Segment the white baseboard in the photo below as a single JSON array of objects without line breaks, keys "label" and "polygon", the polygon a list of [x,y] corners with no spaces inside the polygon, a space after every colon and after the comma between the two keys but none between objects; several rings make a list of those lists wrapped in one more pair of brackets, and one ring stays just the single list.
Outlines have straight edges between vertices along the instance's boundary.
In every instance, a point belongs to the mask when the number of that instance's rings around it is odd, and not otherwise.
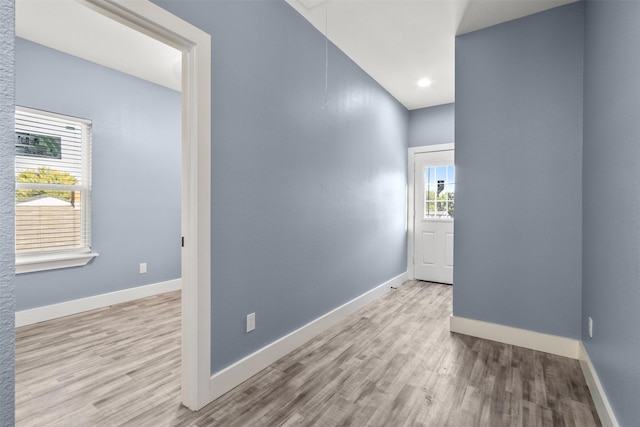
[{"label": "white baseboard", "polygon": [[613,411],[592,363],[582,341],[496,324],[452,315],[450,319],[450,331],[522,347],[554,354],[579,360],[584,375],[603,427],[619,427]]},{"label": "white baseboard", "polygon": [[579,349],[579,358],[582,370],[602,424],[605,427],[620,427],[610,404],[599,379],[596,371],[582,342],[580,342]]},{"label": "white baseboard", "polygon": [[493,323],[470,319],[452,315],[450,319],[450,331],[481,338],[553,354],[575,359],[579,359],[579,346],[581,342],[579,340],[547,334],[532,331]]},{"label": "white baseboard", "polygon": [[317,335],[388,292],[391,287],[396,287],[406,281],[409,275],[405,272],[318,318],[298,329],[266,346],[226,368],[212,375],[210,379],[210,397],[211,401],[223,395],[279,359],[305,343]]},{"label": "white baseboard", "polygon": [[181,279],[177,279],[168,281],[156,283],[123,290],[70,301],[19,311],[15,313],[15,319],[16,327],[28,325],[58,318],[87,311],[154,295],[181,289]]}]

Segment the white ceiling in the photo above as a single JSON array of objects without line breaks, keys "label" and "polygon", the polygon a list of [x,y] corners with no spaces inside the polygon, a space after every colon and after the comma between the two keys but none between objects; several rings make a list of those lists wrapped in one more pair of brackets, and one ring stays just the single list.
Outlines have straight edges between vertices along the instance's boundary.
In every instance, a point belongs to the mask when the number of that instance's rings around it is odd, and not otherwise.
[{"label": "white ceiling", "polygon": [[[405,106],[409,109],[414,109],[455,102],[455,36],[575,1],[571,0],[285,0]],[[20,37],[115,69],[176,90],[180,90],[181,53],[177,50],[105,17],[74,0],[16,0],[16,34]],[[424,88],[417,87],[416,82],[425,77],[432,79],[432,85]]]},{"label": "white ceiling", "polygon": [[[572,2],[575,0],[287,0],[287,2],[328,38],[407,108],[414,109],[454,102],[455,98],[455,36]],[[432,85],[424,88],[417,87],[416,82],[425,77],[432,80]]]},{"label": "white ceiling", "polygon": [[117,70],[179,91],[181,87],[181,52],[156,40],[102,15],[74,0],[16,0],[16,35],[23,38]]}]

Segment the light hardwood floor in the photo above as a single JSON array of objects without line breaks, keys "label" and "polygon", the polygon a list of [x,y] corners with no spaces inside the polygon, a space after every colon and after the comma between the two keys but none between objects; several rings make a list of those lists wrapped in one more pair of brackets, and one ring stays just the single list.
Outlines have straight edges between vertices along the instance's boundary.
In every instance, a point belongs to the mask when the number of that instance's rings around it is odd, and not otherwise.
[{"label": "light hardwood floor", "polygon": [[198,412],[192,412],[180,405],[179,383],[180,331],[180,296],[178,291],[17,329],[16,356],[16,417],[18,426],[422,426],[599,426],[600,422],[577,361],[552,355],[448,332],[452,290],[451,286],[410,281],[328,330]]}]

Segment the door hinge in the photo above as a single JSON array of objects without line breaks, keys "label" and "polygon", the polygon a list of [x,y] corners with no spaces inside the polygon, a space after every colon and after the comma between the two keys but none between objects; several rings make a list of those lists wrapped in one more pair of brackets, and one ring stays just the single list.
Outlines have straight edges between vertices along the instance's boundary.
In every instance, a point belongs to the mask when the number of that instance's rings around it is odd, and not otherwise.
[{"label": "door hinge", "polygon": [[182,236],[181,241],[181,246],[184,247],[184,236]]}]

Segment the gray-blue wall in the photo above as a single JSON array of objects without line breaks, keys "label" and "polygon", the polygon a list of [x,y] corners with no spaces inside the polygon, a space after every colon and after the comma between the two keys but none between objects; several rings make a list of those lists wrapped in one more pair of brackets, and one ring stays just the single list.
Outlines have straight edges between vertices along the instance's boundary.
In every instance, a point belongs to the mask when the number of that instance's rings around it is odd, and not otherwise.
[{"label": "gray-blue wall", "polygon": [[581,218],[582,168],[583,3],[576,3],[468,34],[456,39],[456,88],[455,121],[457,194],[455,228],[454,315],[573,338],[581,338]]},{"label": "gray-blue wall", "polygon": [[0,0],[0,53],[0,91],[1,95],[0,100],[0,426],[7,427],[14,425],[14,398],[15,394],[14,377],[14,346],[15,339],[14,316],[15,309],[14,290],[14,175],[14,52],[14,2],[10,0]]},{"label": "gray-blue wall", "polygon": [[[638,425],[640,421],[640,269],[640,192],[637,187],[640,180],[640,89],[638,82],[640,68],[640,1],[587,1],[586,6],[586,21],[583,194],[583,341],[620,424],[624,426]],[[587,320],[590,315],[594,322],[594,337],[589,339]]]},{"label": "gray-blue wall", "polygon": [[454,143],[455,125],[455,104],[448,104],[414,110],[409,111],[408,140],[409,147],[414,147],[438,144],[450,143]]},{"label": "gray-blue wall", "polygon": [[[334,46],[329,47],[328,92],[325,97],[325,38],[284,1],[220,1],[210,2],[156,1],[161,6],[212,35],[212,368],[215,372],[406,270],[406,218],[407,110]],[[245,315],[255,311],[257,327],[253,333],[245,333]]]},{"label": "gray-blue wall", "polygon": [[[179,278],[180,272],[180,246],[181,118],[180,93],[22,39],[16,40],[16,104],[91,119],[93,123],[92,237],[94,250],[100,254],[88,266],[18,275],[16,279],[16,302],[19,310],[61,302]],[[148,262],[148,274],[139,274],[140,262]]]}]

